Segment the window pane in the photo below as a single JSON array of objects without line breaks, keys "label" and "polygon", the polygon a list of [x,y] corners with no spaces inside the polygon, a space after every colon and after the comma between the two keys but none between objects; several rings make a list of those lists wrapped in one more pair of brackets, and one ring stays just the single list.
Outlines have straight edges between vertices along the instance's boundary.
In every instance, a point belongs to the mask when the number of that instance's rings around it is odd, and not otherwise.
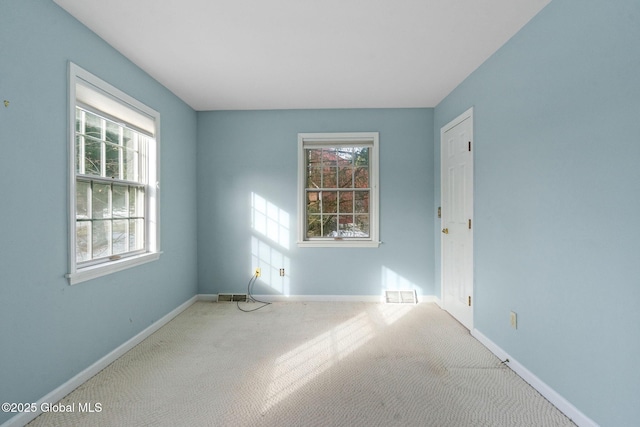
[{"label": "window pane", "polygon": [[355,206],[354,213],[369,213],[369,191],[356,191],[355,194]]},{"label": "window pane", "polygon": [[359,231],[363,233],[363,237],[368,237],[370,232],[369,221],[369,216],[367,215],[358,215],[354,218],[356,218],[356,222],[355,226],[357,227]]},{"label": "window pane", "polygon": [[100,184],[94,182],[92,188],[93,188],[92,195],[92,218],[96,219],[105,218],[109,218],[111,214],[109,203],[110,193],[110,185],[106,184]]},{"label": "window pane", "polygon": [[112,254],[119,254],[127,252],[128,237],[127,230],[129,220],[114,220],[112,227]]},{"label": "window pane", "polygon": [[76,109],[76,122],[75,129],[76,133],[81,133],[82,129],[82,125],[83,111],[77,108]]},{"label": "window pane", "polygon": [[337,191],[325,191],[321,192],[322,210],[323,213],[337,213]]},{"label": "window pane", "polygon": [[142,217],[146,216],[145,203],[145,191],[144,187],[139,187],[137,191],[137,216]]},{"label": "window pane", "polygon": [[307,154],[307,165],[311,167],[319,167],[321,162],[322,162],[322,150],[320,149],[308,149],[306,150]]},{"label": "window pane", "polygon": [[130,187],[129,190],[129,216],[131,217],[135,217],[137,212],[137,206],[136,202],[137,198],[137,188],[135,187]]},{"label": "window pane", "polygon": [[368,167],[357,167],[354,171],[354,188],[369,188],[369,171]]},{"label": "window pane", "polygon": [[128,208],[127,201],[128,187],[123,185],[118,185],[114,184],[112,192],[112,210],[114,218],[118,217],[122,218],[128,216]]},{"label": "window pane", "polygon": [[133,219],[129,221],[129,250],[132,251],[144,249],[145,245],[145,238],[144,219]]},{"label": "window pane", "polygon": [[138,167],[138,153],[126,149],[123,153],[123,179],[131,181],[139,182]]},{"label": "window pane", "polygon": [[339,168],[339,173],[338,177],[339,179],[338,186],[341,188],[353,188],[353,169],[349,166],[344,166]]},{"label": "window pane", "polygon": [[340,235],[342,237],[350,237],[361,238],[368,237],[368,224],[366,230],[362,230],[352,215],[347,215],[343,216],[341,215],[339,219]]},{"label": "window pane", "polygon": [[337,184],[337,172],[338,168],[334,166],[326,166],[326,163],[323,169],[323,173],[322,188],[336,188]]},{"label": "window pane", "polygon": [[307,237],[322,237],[321,215],[308,215],[307,233]]},{"label": "window pane", "polygon": [[356,147],[358,148],[354,148],[354,164],[357,166],[367,166],[368,168],[369,162],[369,148],[367,147]]},{"label": "window pane", "polygon": [[316,213],[320,213],[320,192],[308,192],[307,195],[307,213],[310,214]]},{"label": "window pane", "polygon": [[138,163],[139,155],[137,151],[137,139],[130,129],[124,128],[123,131],[123,146],[125,147],[123,151],[123,179],[131,181],[138,181],[138,173],[139,167]]},{"label": "window pane", "polygon": [[353,215],[339,215],[338,219],[339,229],[342,230],[349,230],[354,224],[354,219]]},{"label": "window pane", "polygon": [[322,151],[322,158],[321,160],[324,166],[333,166],[333,167],[337,166],[337,159],[338,157],[336,148],[330,147],[332,148],[323,148]]},{"label": "window pane", "polygon": [[337,226],[337,215],[323,215],[322,219],[323,225],[323,235],[327,237],[338,237]]},{"label": "window pane", "polygon": [[346,166],[350,165],[353,161],[355,148],[349,147],[345,147],[337,149],[336,148],[336,152],[340,167],[341,166]]},{"label": "window pane", "polygon": [[76,181],[76,219],[89,219],[89,213],[88,209],[90,194],[90,183],[83,181]]},{"label": "window pane", "polygon": [[140,187],[129,187],[129,217],[142,217],[145,215],[144,210],[144,189]]},{"label": "window pane", "polygon": [[107,142],[106,147],[105,172],[106,176],[116,179],[120,179],[120,149],[118,146],[108,143]]},{"label": "window pane", "polygon": [[111,231],[111,220],[104,220],[102,221],[93,221],[92,228],[92,258],[98,258],[111,255],[109,242]]},{"label": "window pane", "polygon": [[322,173],[322,169],[319,167],[315,167],[309,166],[307,170],[307,177],[306,188],[320,188],[322,183],[321,179]]},{"label": "window pane", "polygon": [[345,191],[340,192],[339,213],[353,213],[354,192],[350,191]]},{"label": "window pane", "polygon": [[81,173],[81,169],[80,168],[83,160],[82,159],[83,144],[84,138],[80,136],[76,136],[75,141],[76,142],[75,149],[75,169],[76,173]]},{"label": "window pane", "polygon": [[84,139],[79,133],[82,133],[83,127],[83,120],[84,114],[82,110],[76,108],[76,116],[75,129],[76,135],[75,139],[76,143],[75,154],[75,167],[76,173],[81,173],[82,158]]},{"label": "window pane", "polygon": [[80,262],[84,261],[89,260],[91,256],[89,243],[90,239],[90,233],[91,221],[76,221],[76,262]]},{"label": "window pane", "polygon": [[102,139],[102,128],[103,120],[97,115],[87,112],[85,114],[85,132],[84,130],[85,135],[90,136],[96,139]]},{"label": "window pane", "polygon": [[85,147],[84,160],[85,174],[101,176],[102,143],[96,140],[89,138],[85,138]]},{"label": "window pane", "polygon": [[123,135],[123,139],[122,144],[125,148],[135,151],[137,150],[136,141],[134,136],[134,132],[130,129],[126,128],[123,128],[122,131]]},{"label": "window pane", "polygon": [[117,124],[110,121],[106,121],[106,136],[105,141],[118,145],[120,142],[120,132],[121,126],[117,125]]}]

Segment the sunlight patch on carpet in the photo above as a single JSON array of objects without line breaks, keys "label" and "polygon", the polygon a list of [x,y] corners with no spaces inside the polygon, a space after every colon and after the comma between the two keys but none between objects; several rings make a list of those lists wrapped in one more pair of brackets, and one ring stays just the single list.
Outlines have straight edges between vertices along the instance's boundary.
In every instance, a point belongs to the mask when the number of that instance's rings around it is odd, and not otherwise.
[{"label": "sunlight patch on carpet", "polygon": [[279,357],[275,362],[274,374],[267,395],[264,410],[269,409],[331,367],[336,363],[350,354],[371,339],[374,335],[374,327],[365,311],[356,316]]},{"label": "sunlight patch on carpet", "polygon": [[[275,362],[274,372],[271,380],[263,410],[268,410],[361,347],[375,337],[378,327],[369,313],[363,312],[279,357]],[[391,325],[412,310],[416,306],[378,305],[378,311],[386,327]]]}]

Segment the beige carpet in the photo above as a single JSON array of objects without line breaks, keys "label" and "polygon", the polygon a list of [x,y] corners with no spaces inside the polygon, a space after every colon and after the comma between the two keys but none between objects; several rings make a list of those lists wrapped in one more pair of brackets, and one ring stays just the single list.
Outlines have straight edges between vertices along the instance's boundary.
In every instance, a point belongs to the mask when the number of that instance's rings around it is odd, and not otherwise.
[{"label": "beige carpet", "polygon": [[[34,420],[29,426],[436,426],[570,426],[574,424],[480,344],[459,324],[434,304],[390,305],[367,303],[276,303],[251,313],[240,312],[233,303],[197,302],[150,337],[62,400],[61,404],[72,405],[73,413],[46,413]],[[101,412],[79,413],[79,404],[100,404]]]}]

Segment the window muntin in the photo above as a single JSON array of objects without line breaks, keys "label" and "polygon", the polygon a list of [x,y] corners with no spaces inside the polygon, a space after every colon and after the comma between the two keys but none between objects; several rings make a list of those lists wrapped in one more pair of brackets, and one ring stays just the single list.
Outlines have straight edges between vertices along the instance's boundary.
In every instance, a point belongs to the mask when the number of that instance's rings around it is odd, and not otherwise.
[{"label": "window muntin", "polygon": [[106,258],[120,257],[146,250],[145,233],[145,188],[147,179],[144,173],[147,147],[153,141],[148,136],[80,107],[76,107],[76,166],[76,261],[78,266],[89,263],[94,263]]},{"label": "window muntin", "polygon": [[157,259],[159,255],[159,113],[70,62],[70,125],[71,133],[70,180],[69,257],[70,271],[67,275],[71,284],[87,280]]},{"label": "window muntin", "polygon": [[299,134],[300,165],[299,182],[301,201],[300,205],[299,246],[378,246],[377,201],[378,133],[349,133],[347,134]]},{"label": "window muntin", "polygon": [[371,189],[369,179],[369,147],[327,147],[305,149],[306,169],[306,214],[307,218],[306,239],[321,237],[360,238],[370,238],[369,227],[369,203]]}]

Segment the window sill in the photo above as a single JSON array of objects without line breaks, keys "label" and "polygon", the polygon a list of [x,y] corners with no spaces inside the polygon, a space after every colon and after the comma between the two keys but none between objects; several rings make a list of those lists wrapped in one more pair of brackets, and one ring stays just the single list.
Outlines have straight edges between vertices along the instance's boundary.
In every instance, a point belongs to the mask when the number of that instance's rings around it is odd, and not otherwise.
[{"label": "window sill", "polygon": [[297,242],[298,247],[331,247],[335,248],[346,247],[358,247],[362,248],[369,247],[378,248],[381,242],[377,241],[361,240],[349,240],[346,239],[342,240],[333,240],[301,241]]},{"label": "window sill", "polygon": [[73,273],[66,274],[65,277],[69,280],[69,284],[73,285],[120,271],[153,261],[158,260],[160,256],[161,252],[151,252],[123,259],[80,269]]}]

